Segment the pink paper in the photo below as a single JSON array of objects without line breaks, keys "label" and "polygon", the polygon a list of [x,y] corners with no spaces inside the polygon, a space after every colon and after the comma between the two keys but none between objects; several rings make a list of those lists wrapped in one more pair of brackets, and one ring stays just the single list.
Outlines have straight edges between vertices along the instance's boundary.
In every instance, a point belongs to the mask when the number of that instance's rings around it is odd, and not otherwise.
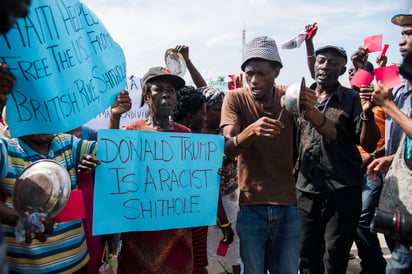
[{"label": "pink paper", "polygon": [[402,82],[398,72],[397,66],[395,65],[390,65],[392,66],[388,66],[374,69],[376,80],[378,82],[380,81],[385,85],[390,88],[393,88],[402,84]]},{"label": "pink paper", "polygon": [[377,52],[382,50],[382,34],[379,35],[371,36],[364,39],[364,47],[366,48],[366,52],[370,53],[373,52]]},{"label": "pink paper", "polygon": [[360,88],[363,86],[361,85],[370,85],[374,78],[374,76],[365,70],[359,68],[350,82],[351,85],[356,86]]},{"label": "pink paper", "polygon": [[220,242],[217,250],[217,254],[218,256],[222,256],[222,257],[226,256],[227,251],[229,246],[229,244],[225,244],[221,242]]},{"label": "pink paper", "polygon": [[389,46],[388,44],[385,44],[383,49],[381,53],[378,58],[379,60],[383,55],[384,57],[386,53]]},{"label": "pink paper", "polygon": [[81,190],[73,190],[75,191],[71,191],[70,196],[66,205],[63,209],[54,219],[57,222],[65,222],[77,220],[82,219],[84,219],[85,216],[84,207],[83,195]]},{"label": "pink paper", "polygon": [[233,90],[236,89],[236,82],[235,78],[236,79],[235,75],[228,75],[228,77],[230,77],[233,83],[234,84],[230,84],[228,85],[229,89],[229,90]]}]

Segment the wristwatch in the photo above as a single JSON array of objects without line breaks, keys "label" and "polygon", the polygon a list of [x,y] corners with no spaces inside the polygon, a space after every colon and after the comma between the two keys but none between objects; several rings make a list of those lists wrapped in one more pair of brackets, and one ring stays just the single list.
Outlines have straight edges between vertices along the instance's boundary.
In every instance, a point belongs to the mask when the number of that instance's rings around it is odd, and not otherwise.
[{"label": "wristwatch", "polygon": [[377,158],[375,153],[370,153],[369,155],[372,160],[373,158],[373,160]]}]

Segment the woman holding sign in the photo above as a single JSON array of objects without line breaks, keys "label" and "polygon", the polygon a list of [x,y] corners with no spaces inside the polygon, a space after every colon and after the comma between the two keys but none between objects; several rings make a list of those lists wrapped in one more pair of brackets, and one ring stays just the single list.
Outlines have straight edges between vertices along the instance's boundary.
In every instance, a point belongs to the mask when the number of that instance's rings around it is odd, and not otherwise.
[{"label": "woman holding sign", "polygon": [[[178,274],[187,273],[192,273],[193,264],[192,237],[191,228],[186,228],[182,229],[174,229],[159,231],[135,232],[122,233],[122,247],[119,256],[119,264],[118,273],[174,273]],[[184,86],[185,82],[181,77],[170,74],[169,70],[161,67],[153,67],[143,76],[143,86],[142,101],[148,104],[149,110],[145,120],[140,120],[127,125],[124,128],[128,130],[137,130],[171,132],[191,132],[188,128],[172,121],[170,118],[174,108],[176,100],[176,91]],[[112,105],[109,128],[114,129],[119,128],[120,115],[130,109],[130,104],[127,104],[128,100],[128,92],[122,91],[121,95],[119,95],[116,102]]]}]

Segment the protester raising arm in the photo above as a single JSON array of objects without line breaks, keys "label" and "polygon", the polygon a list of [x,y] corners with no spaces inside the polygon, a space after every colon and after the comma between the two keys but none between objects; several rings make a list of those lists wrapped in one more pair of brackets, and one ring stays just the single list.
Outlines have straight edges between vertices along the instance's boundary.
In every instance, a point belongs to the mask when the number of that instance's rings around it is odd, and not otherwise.
[{"label": "protester raising arm", "polygon": [[351,61],[355,68],[355,70],[358,70],[360,68],[364,68],[367,62],[368,58],[368,54],[365,47],[360,46],[351,56]]},{"label": "protester raising arm", "polygon": [[[315,74],[314,67],[316,59],[314,48],[313,39],[317,32],[317,26],[313,31],[311,36],[307,36],[305,40],[307,56],[307,62],[309,70],[311,74],[312,79],[315,79]],[[305,26],[305,31],[308,32],[313,28],[316,23],[312,24],[310,24]]]},{"label": "protester raising arm", "polygon": [[184,59],[192,79],[196,87],[198,88],[203,87],[208,85],[201,75],[192,62],[189,56],[189,47],[184,45],[180,45],[176,46],[175,51],[181,53]]}]

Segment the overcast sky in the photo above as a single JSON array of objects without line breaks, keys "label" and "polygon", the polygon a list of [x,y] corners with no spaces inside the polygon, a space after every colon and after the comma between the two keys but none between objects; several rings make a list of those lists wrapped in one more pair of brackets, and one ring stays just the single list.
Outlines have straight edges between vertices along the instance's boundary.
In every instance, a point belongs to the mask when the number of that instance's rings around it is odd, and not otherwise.
[{"label": "overcast sky", "polygon": [[[292,38],[302,31],[307,24],[317,22],[319,29],[314,41],[316,47],[328,44],[343,46],[351,54],[358,46],[363,45],[363,38],[383,33],[383,43],[390,45],[388,51],[389,64],[401,62],[398,44],[400,38],[401,28],[391,23],[392,16],[401,13],[408,13],[412,6],[411,0],[382,1],[358,0],[335,1],[327,0],[312,1],[296,0],[281,1],[267,0],[159,0],[155,1],[145,0],[82,0],[102,21],[113,37],[123,48],[126,58],[128,75],[142,76],[151,66],[164,66],[164,51],[181,43],[189,46],[191,60],[208,81],[217,77],[240,73],[240,67],[242,43],[242,29],[246,29],[246,41],[260,35],[266,35],[274,38],[277,42],[282,60],[284,66],[276,82],[282,84],[289,84],[305,76],[310,83],[306,62],[306,55],[304,43],[301,48],[290,50],[281,50],[280,44]],[[369,59],[373,64],[380,53],[371,53]],[[341,77],[342,84],[347,84],[347,73]]]}]

